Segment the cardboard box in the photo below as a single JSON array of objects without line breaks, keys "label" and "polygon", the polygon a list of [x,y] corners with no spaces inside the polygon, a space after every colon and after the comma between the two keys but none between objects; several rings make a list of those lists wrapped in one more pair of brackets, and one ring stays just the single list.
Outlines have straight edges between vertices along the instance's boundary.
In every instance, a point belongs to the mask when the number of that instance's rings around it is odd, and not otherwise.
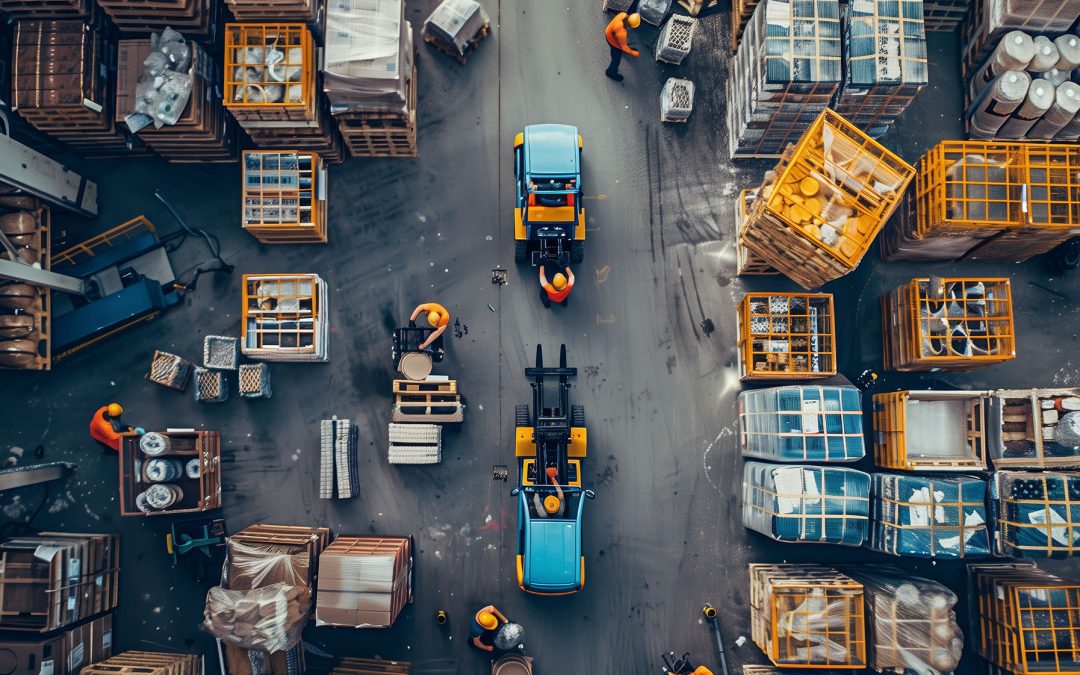
[{"label": "cardboard box", "polygon": [[104,660],[112,655],[112,614],[107,614],[50,637],[0,638],[0,673],[7,675],[76,675],[82,667]]},{"label": "cardboard box", "polygon": [[391,627],[406,603],[411,601],[411,539],[407,537],[358,537],[342,536],[335,540],[320,556],[315,618],[316,626],[373,627]]}]

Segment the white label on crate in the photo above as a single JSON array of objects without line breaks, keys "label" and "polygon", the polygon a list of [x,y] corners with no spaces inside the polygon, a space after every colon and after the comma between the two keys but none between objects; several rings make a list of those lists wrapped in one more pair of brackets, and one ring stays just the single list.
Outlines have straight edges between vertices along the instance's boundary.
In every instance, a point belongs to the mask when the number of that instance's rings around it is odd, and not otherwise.
[{"label": "white label on crate", "polygon": [[95,102],[85,98],[81,101],[85,108],[86,107],[96,112],[101,112],[103,108],[101,105]]},{"label": "white label on crate", "polygon": [[113,639],[112,634],[112,628],[105,630],[102,637],[102,642],[103,650],[107,650],[111,648]]},{"label": "white label on crate", "polygon": [[53,675],[54,671],[54,661],[51,659],[47,660],[42,660],[38,675]]},{"label": "white label on crate", "polygon": [[67,601],[67,609],[70,611],[74,611],[76,606],[76,596],[70,596]]},{"label": "white label on crate", "polygon": [[816,434],[821,433],[818,414],[821,410],[820,402],[816,400],[804,400],[802,403],[802,430],[804,434]]},{"label": "white label on crate", "polygon": [[80,576],[81,566],[81,559],[73,559],[69,561],[68,572],[68,577],[72,579],[76,579]]},{"label": "white label on crate", "polygon": [[68,659],[68,671],[73,672],[83,664],[85,647],[81,642],[73,646]]},{"label": "white label on crate", "polygon": [[327,170],[325,166],[320,169],[318,176],[317,199],[320,201],[325,201],[327,197]]},{"label": "white label on crate", "polygon": [[104,585],[104,575],[98,575],[95,579],[95,585],[100,588]]}]

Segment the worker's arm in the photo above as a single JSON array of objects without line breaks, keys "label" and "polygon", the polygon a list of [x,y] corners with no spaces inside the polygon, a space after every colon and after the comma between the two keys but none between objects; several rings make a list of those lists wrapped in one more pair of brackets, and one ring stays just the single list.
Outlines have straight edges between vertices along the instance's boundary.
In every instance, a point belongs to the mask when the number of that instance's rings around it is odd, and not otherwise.
[{"label": "worker's arm", "polygon": [[510,623],[506,616],[501,613],[498,609],[493,606],[489,610],[496,616],[504,623]]},{"label": "worker's arm", "polygon": [[494,646],[486,645],[481,642],[479,637],[473,637],[472,640],[472,644],[476,647],[485,651],[491,652],[494,648],[492,647]]},{"label": "worker's arm", "polygon": [[575,282],[575,277],[570,267],[566,267],[567,279],[567,288],[572,288]]},{"label": "worker's arm", "polygon": [[445,332],[447,325],[439,326],[433,333],[432,332],[424,342],[419,345],[418,349],[423,350],[429,346]]},{"label": "worker's arm", "polygon": [[539,265],[539,281],[542,287],[546,287],[548,284],[548,280],[546,276],[545,269],[544,265]]},{"label": "worker's arm", "polygon": [[415,321],[420,314],[426,310],[427,305],[426,304],[421,304],[416,307],[412,313],[410,317],[410,321]]}]

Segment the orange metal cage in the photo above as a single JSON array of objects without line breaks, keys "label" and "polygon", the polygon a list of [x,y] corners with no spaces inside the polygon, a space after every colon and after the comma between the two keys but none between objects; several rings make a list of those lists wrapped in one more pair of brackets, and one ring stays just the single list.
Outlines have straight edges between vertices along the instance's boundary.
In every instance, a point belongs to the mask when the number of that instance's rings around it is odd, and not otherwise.
[{"label": "orange metal cage", "polygon": [[[303,23],[259,24],[228,23],[226,29],[224,80],[225,87],[224,104],[235,113],[246,120],[253,112],[244,109],[264,108],[290,119],[314,120],[316,100],[315,53],[311,32]],[[282,108],[289,108],[301,113],[298,119],[295,112],[290,113]]]},{"label": "orange metal cage", "polygon": [[317,351],[319,313],[321,309],[319,279],[316,275],[297,275],[249,274],[243,276],[242,313],[242,332],[241,341],[245,354],[257,354],[262,350],[285,352],[313,353]]},{"label": "orange metal cage", "polygon": [[832,294],[779,293],[747,293],[738,308],[740,377],[744,380],[795,379],[825,378],[836,374],[835,337],[833,298]]},{"label": "orange metal cage", "polygon": [[317,153],[302,151],[267,151],[249,150],[243,154],[243,171],[242,222],[244,229],[264,243],[298,243],[311,242],[324,243],[326,239],[326,206],[321,194],[325,187],[322,183],[324,177],[322,161]]},{"label": "orange metal cage", "polygon": [[[985,470],[987,452],[986,419],[990,391],[900,391],[873,395],[873,414],[875,463],[882,468],[910,471],[940,471]],[[942,419],[949,421],[942,425]]]}]

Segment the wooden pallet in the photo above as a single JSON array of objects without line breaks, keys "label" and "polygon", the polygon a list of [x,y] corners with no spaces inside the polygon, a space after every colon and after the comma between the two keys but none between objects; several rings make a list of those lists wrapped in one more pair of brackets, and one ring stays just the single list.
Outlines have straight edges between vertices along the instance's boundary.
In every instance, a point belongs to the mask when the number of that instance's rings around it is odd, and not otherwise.
[{"label": "wooden pallet", "polygon": [[344,657],[337,664],[329,675],[377,675],[392,674],[409,675],[411,663],[399,661],[388,661],[380,659],[369,659]]},{"label": "wooden pallet", "polygon": [[435,401],[399,402],[394,405],[391,418],[392,422],[450,423],[459,423],[464,421],[464,406],[458,401],[439,402]]},{"label": "wooden pallet", "polygon": [[406,91],[406,112],[356,112],[334,115],[344,143],[352,157],[415,157],[417,153],[417,74],[414,66]]},{"label": "wooden pallet", "polygon": [[434,393],[443,394],[457,394],[457,380],[433,381],[420,381],[402,380],[398,379],[393,381],[392,386],[392,391],[393,395],[404,394]]},{"label": "wooden pallet", "polygon": [[432,36],[425,33],[422,35],[424,41],[440,52],[454,59],[463,65],[466,64],[469,56],[478,49],[480,42],[489,35],[490,29],[490,23],[485,23],[477,32],[474,36],[467,41],[464,54],[457,53],[456,49],[441,42]]}]

